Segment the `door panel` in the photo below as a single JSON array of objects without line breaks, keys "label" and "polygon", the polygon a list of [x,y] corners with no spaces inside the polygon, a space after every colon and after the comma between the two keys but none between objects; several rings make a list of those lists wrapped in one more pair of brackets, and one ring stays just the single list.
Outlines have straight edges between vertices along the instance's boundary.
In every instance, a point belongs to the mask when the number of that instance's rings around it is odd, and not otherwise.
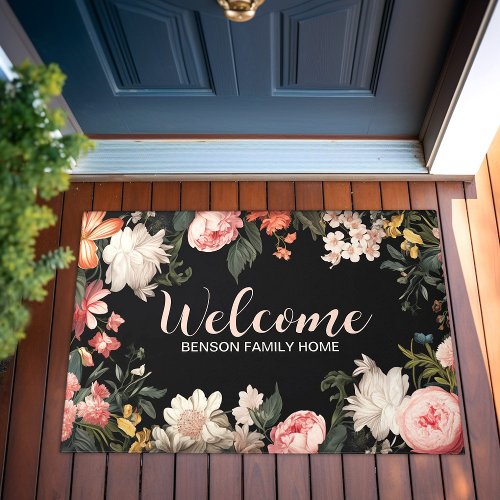
[{"label": "door panel", "polygon": [[421,0],[414,2],[403,0],[266,0],[253,21],[239,24],[227,21],[215,0],[54,0],[49,3],[26,0],[9,1],[45,62],[57,61],[69,76],[64,95],[85,133],[113,133],[308,134],[417,135],[421,125],[456,23],[463,6],[462,0]]}]

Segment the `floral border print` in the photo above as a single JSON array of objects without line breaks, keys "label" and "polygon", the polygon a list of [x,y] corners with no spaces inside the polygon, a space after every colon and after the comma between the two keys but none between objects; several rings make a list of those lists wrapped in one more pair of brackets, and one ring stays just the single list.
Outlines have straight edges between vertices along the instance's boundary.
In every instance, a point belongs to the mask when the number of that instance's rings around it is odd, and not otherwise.
[{"label": "floral border print", "polygon": [[[455,366],[441,262],[440,235],[435,211],[333,211],[175,212],[167,229],[154,211],[139,211],[111,216],[104,212],[88,212],[83,215],[74,311],[61,438],[61,451],[84,452],[173,453],[177,452],[296,453],[460,453],[464,449]],[[313,238],[318,258],[324,261],[325,272],[335,273],[337,266],[351,266],[365,259],[394,278],[402,292],[395,299],[410,318],[424,310],[435,315],[435,333],[412,332],[395,347],[401,363],[385,372],[371,358],[360,352],[349,373],[332,369],[309,390],[330,394],[331,414],[324,415],[298,408],[292,414],[282,414],[283,402],[278,382],[272,393],[264,394],[252,385],[250,372],[247,386],[240,389],[238,407],[226,408],[221,392],[206,393],[200,387],[191,394],[180,395],[149,384],[148,354],[143,347],[129,344],[119,331],[128,320],[128,310],[109,310],[109,296],[129,287],[139,301],[147,301],[158,292],[158,288],[181,287],[192,278],[193,269],[179,258],[179,251],[187,245],[201,253],[225,252],[228,272],[237,280],[263,252],[263,240],[272,240],[273,256],[285,265],[294,258],[294,246],[299,238]],[[153,425],[142,425],[146,415]],[[164,410],[158,415],[155,406]]]}]

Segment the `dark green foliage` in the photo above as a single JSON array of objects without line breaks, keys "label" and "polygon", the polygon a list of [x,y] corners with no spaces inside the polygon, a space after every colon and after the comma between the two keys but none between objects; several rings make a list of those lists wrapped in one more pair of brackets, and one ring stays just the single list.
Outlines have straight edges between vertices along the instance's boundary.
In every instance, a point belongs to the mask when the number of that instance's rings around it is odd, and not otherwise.
[{"label": "dark green foliage", "polygon": [[29,300],[42,301],[46,294],[44,287],[54,276],[56,270],[66,267],[73,258],[70,250],[61,248],[52,251],[36,259],[35,244],[40,231],[55,224],[56,216],[48,206],[41,204],[41,200],[48,200],[68,188],[71,165],[81,154],[89,149],[90,143],[83,135],[60,136],[57,131],[64,125],[64,117],[61,111],[47,108],[51,99],[60,94],[65,77],[56,65],[36,66],[26,63],[15,69],[17,77],[11,81],[0,81],[0,287],[1,291],[0,308],[0,360],[14,353],[17,344],[24,336],[29,317],[29,311],[23,301]]}]

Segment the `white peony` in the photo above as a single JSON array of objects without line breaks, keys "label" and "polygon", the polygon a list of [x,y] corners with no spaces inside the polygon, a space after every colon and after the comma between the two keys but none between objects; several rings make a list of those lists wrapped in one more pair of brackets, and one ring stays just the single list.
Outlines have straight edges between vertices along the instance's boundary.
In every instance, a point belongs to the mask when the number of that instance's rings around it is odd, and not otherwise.
[{"label": "white peony", "polygon": [[390,432],[399,436],[399,427],[395,419],[396,411],[405,399],[410,399],[406,394],[409,388],[408,375],[401,375],[402,368],[398,367],[391,368],[388,373],[384,374],[372,359],[362,353],[362,360],[354,360],[358,367],[353,371],[353,376],[363,374],[358,386],[355,385],[355,395],[346,399],[350,404],[345,406],[344,410],[353,412],[354,430],[358,433],[363,427],[367,426],[377,441],[385,439]]},{"label": "white peony", "polygon": [[219,409],[222,402],[222,396],[220,392],[216,391],[207,398],[202,390],[196,389],[191,396],[187,399],[180,395],[172,399],[170,408],[164,408],[164,419],[170,427],[166,430],[187,439],[185,451],[203,453],[217,453],[229,448],[233,445],[233,435],[229,428],[229,422],[223,411]]},{"label": "white peony", "polygon": [[160,230],[154,235],[149,234],[144,224],[137,224],[133,230],[128,226],[112,235],[109,245],[105,247],[102,256],[105,263],[109,264],[106,274],[106,284],[111,283],[111,292],[118,292],[128,285],[138,297],[145,301],[150,297],[154,296],[154,290],[158,284],[149,284],[157,272],[161,271],[160,264],[169,263],[169,255],[165,252],[173,246],[163,244],[165,230]]},{"label": "white peony", "polygon": [[249,413],[249,409],[255,410],[263,403],[263,394],[258,392],[259,391],[248,384],[246,391],[239,391],[239,407],[233,408],[232,413],[235,418],[237,424],[246,424],[251,425],[254,423]]}]

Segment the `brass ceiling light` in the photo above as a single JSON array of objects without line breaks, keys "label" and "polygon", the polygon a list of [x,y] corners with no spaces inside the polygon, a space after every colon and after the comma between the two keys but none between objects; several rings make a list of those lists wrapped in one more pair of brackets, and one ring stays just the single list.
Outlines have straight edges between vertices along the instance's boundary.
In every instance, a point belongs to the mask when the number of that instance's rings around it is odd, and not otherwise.
[{"label": "brass ceiling light", "polygon": [[263,4],[265,0],[217,0],[220,6],[224,9],[226,18],[235,22],[246,22],[253,19],[259,6]]}]

